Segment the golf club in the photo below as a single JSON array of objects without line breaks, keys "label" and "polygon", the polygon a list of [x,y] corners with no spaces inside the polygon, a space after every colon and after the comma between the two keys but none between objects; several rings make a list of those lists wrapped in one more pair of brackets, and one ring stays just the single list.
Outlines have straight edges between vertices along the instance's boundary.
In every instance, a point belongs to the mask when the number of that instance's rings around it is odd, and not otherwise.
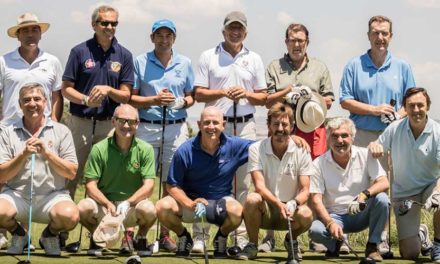
[{"label": "golf club", "polygon": [[[159,175],[159,181],[158,200],[162,199],[161,198],[162,188],[162,178],[163,174],[162,170],[163,166],[163,151],[164,145],[165,127],[167,108],[165,104],[162,108],[162,121],[161,123],[162,125],[161,142],[159,150],[159,165],[157,169],[156,175],[160,174]],[[153,246],[152,252],[155,253],[159,252],[160,230],[160,226],[159,219],[157,219],[156,224],[156,239]]]},{"label": "golf club", "polygon": [[[381,254],[382,258],[385,259],[393,259],[394,255],[392,251],[391,232],[391,211],[392,206],[389,206],[388,215],[388,252]],[[392,169],[391,155],[391,151],[388,151],[387,156],[387,166],[388,164],[387,176],[389,183],[389,198],[391,202],[392,198],[391,200],[392,193],[392,177],[391,173]],[[396,103],[394,99],[391,99],[390,103],[393,107]]]},{"label": "golf club", "polygon": [[[31,175],[30,194],[30,201],[29,212],[29,216],[28,225],[29,223],[28,230],[28,245],[32,244],[31,243],[32,222],[32,212],[33,192],[33,182],[35,171],[35,153],[32,153],[31,158]],[[30,258],[30,246],[28,246],[27,249],[27,259],[25,260],[19,261],[18,264],[31,263]]]},{"label": "golf club", "polygon": [[[80,231],[79,240],[75,242],[73,242],[65,246],[65,251],[71,253],[77,253],[81,248],[82,234],[83,226],[84,225],[80,224]],[[95,135],[96,124],[96,120],[94,117],[93,119],[92,128],[91,140],[90,142],[92,146]],[[87,194],[86,190],[84,190],[84,198],[86,198]]]},{"label": "golf club", "polygon": [[298,263],[296,259],[295,258],[294,248],[293,243],[293,237],[291,223],[291,217],[287,218],[288,226],[289,242],[290,249],[292,253],[292,259],[287,261],[286,263],[289,264],[294,264]]},{"label": "golf club", "polygon": [[399,203],[398,212],[399,216],[401,216],[405,215],[412,209],[413,205],[417,205],[422,207],[423,209],[424,205],[424,204],[417,201],[411,200],[410,198]]},{"label": "golf club", "polygon": [[209,264],[208,252],[206,247],[205,236],[205,224],[204,217],[201,217],[202,229],[203,248],[205,261],[205,264]]},{"label": "golf club", "polygon": [[128,234],[129,233],[125,232],[125,227],[123,223],[121,223],[121,229],[125,237],[125,239],[127,242],[128,247],[130,252],[132,252],[132,256],[129,256],[124,262],[124,264],[139,264],[141,263],[141,259],[139,255],[135,254],[134,253],[134,249],[132,249],[128,239]]},{"label": "golf club", "polygon": [[360,260],[359,264],[375,264],[376,262],[375,260],[367,257],[365,258],[361,258],[353,249],[349,244],[347,240],[346,239],[342,239],[342,242],[349,248],[350,252],[352,252],[358,260]]},{"label": "golf club", "polygon": [[[237,230],[234,230],[234,246],[229,248],[228,249],[228,254],[232,256],[236,256],[242,250],[238,247],[237,234]],[[237,102],[235,101],[233,101],[233,135],[236,136],[237,136]],[[234,174],[234,199],[237,200],[237,176],[238,175]]]}]

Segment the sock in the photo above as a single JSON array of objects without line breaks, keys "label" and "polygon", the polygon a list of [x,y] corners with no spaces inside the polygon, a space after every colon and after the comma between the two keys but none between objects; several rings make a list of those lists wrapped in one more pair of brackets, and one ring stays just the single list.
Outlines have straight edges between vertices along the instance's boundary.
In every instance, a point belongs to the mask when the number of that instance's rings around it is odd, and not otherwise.
[{"label": "sock", "polygon": [[221,232],[221,228],[219,228],[217,234],[223,237],[227,237],[229,235],[225,235]]},{"label": "sock", "polygon": [[188,232],[186,228],[184,228],[183,232],[179,235],[177,236],[180,237],[181,237],[187,234]]},{"label": "sock", "polygon": [[17,222],[17,226],[16,229],[11,232],[12,235],[25,236],[26,234],[26,232],[22,226],[18,223]]},{"label": "sock", "polygon": [[50,230],[48,225],[44,230],[42,234],[43,237],[53,237],[57,235],[58,234],[53,234]]}]

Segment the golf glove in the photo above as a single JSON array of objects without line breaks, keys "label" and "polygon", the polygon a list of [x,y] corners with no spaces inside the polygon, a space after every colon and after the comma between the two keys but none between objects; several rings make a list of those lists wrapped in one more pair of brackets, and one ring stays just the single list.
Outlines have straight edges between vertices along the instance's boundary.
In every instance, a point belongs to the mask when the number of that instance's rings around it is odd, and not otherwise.
[{"label": "golf glove", "polygon": [[297,204],[296,200],[291,200],[286,203],[287,209],[289,211],[290,215],[293,215],[295,212],[297,208]]},{"label": "golf glove", "polygon": [[382,114],[381,117],[381,122],[385,124],[389,124],[395,121],[400,119],[402,117],[396,112],[392,112],[394,113],[386,114]]},{"label": "golf glove", "polygon": [[199,202],[196,205],[195,213],[195,217],[193,218],[200,218],[200,219],[206,216],[206,207],[203,203]]},{"label": "golf glove", "polygon": [[304,85],[300,85],[302,86],[296,86],[292,88],[292,91],[299,91],[299,92],[301,96],[302,97],[306,99],[310,99],[312,95],[312,90],[308,87]]},{"label": "golf glove", "polygon": [[117,215],[121,215],[121,214],[125,216],[127,213],[130,207],[130,203],[128,201],[124,201],[119,204],[118,205],[116,209],[116,211]]},{"label": "golf glove", "polygon": [[359,202],[358,197],[358,195],[353,201],[349,203],[348,208],[348,213],[351,215],[355,215],[359,213],[365,209],[366,205],[366,203],[364,202]]},{"label": "golf glove", "polygon": [[186,104],[186,102],[183,97],[180,97],[176,98],[174,102],[169,105],[170,109],[176,110],[184,108]]},{"label": "golf glove", "polygon": [[440,202],[440,191],[436,189],[434,189],[433,193],[429,196],[424,205],[424,208],[432,213],[434,213],[438,211],[439,210]]}]

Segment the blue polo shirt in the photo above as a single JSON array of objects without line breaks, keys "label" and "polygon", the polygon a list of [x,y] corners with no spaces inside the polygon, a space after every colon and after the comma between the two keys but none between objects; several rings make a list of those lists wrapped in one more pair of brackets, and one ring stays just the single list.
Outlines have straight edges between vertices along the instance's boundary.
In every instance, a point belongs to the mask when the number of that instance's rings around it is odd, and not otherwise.
[{"label": "blue polo shirt", "polygon": [[[186,92],[192,92],[193,89],[194,77],[190,59],[182,55],[178,54],[173,50],[171,62],[165,69],[153,51],[141,55],[136,58],[134,63],[135,79],[135,83],[133,89],[139,90],[139,95],[144,96],[156,96],[165,86],[176,97],[184,97]],[[139,109],[140,118],[148,120],[162,120],[162,111],[160,106],[152,106],[146,109]],[[168,109],[166,117],[166,120],[174,120],[188,117],[185,109],[174,110]]]},{"label": "blue polo shirt", "polygon": [[[351,99],[371,105],[389,104],[391,99],[396,100],[395,110],[398,111],[401,107],[403,96],[408,88],[415,87],[415,82],[410,65],[400,59],[393,57],[388,50],[384,64],[378,69],[370,58],[368,52],[359,57],[352,59],[347,65],[344,70],[342,79],[340,85],[340,102]],[[360,115],[351,113],[350,116],[357,128],[375,131],[383,131],[387,126],[380,121],[380,116],[364,115]]]},{"label": "blue polo shirt", "polygon": [[248,161],[248,148],[254,141],[228,136],[222,133],[219,149],[212,156],[201,149],[200,142],[201,136],[200,131],[197,136],[188,140],[178,148],[173,157],[167,180],[168,185],[178,186],[192,199],[200,197],[207,199],[219,199],[225,196],[232,195],[232,181],[236,170]]},{"label": "blue polo shirt", "polygon": [[424,129],[417,139],[414,139],[409,123],[408,117],[400,121],[391,123],[383,133],[379,136],[378,140],[384,147],[384,151],[391,149],[392,164],[393,162],[394,177],[392,189],[393,193],[393,197],[398,198],[412,196],[420,193],[428,186],[437,181],[440,176],[440,124],[429,117]]},{"label": "blue polo shirt", "polygon": [[[131,53],[117,42],[116,38],[113,38],[111,46],[107,51],[102,50],[94,35],[94,37],[76,46],[71,50],[62,79],[64,81],[74,82],[76,90],[84,94],[89,94],[95,85],[107,85],[117,89],[122,83],[133,85],[134,81],[133,70],[133,59]],[[103,102],[100,108],[89,108],[83,105],[77,104],[70,102],[70,111],[73,115],[81,117],[111,117],[118,104],[108,97]]]}]

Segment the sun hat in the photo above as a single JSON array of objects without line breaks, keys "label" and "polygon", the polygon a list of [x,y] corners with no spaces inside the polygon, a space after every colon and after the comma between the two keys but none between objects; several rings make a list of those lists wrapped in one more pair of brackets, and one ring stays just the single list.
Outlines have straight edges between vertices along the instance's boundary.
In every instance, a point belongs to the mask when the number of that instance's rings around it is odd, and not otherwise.
[{"label": "sun hat", "polygon": [[41,22],[40,22],[38,18],[35,14],[29,13],[25,13],[18,17],[17,21],[17,25],[10,28],[7,31],[8,36],[12,38],[17,38],[17,31],[21,28],[30,26],[37,25],[41,28],[41,33],[43,33],[47,31],[50,25],[49,23]]},{"label": "sun hat", "polygon": [[312,95],[309,99],[302,97],[299,98],[296,108],[295,115],[295,121],[298,128],[302,131],[307,133],[311,132],[322,125],[325,121],[327,112],[326,104],[322,96],[312,91]]}]

